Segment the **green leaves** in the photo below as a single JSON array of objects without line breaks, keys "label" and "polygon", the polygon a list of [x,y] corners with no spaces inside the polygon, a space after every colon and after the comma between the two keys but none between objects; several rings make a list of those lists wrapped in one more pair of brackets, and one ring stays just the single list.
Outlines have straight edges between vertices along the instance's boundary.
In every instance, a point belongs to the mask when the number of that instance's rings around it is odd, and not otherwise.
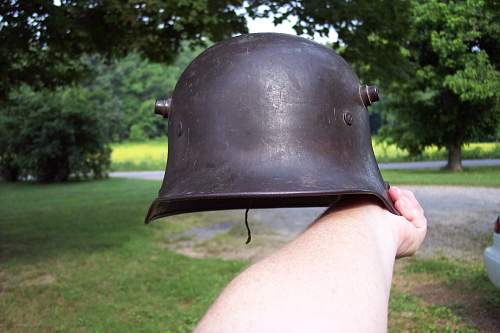
[{"label": "green leaves", "polygon": [[173,65],[167,65],[150,62],[136,53],[132,53],[124,58],[107,65],[98,59],[93,63],[96,70],[96,77],[85,84],[96,91],[106,91],[109,95],[114,97],[117,103],[111,106],[114,110],[120,114],[120,122],[116,128],[114,139],[117,140],[129,138],[136,141],[166,135],[167,131],[167,123],[164,119],[153,114],[153,106],[156,98],[171,96],[178,78],[187,64],[203,49],[199,48],[191,49],[186,44]]},{"label": "green leaves", "polygon": [[487,53],[482,50],[468,56],[468,61],[462,69],[458,70],[452,75],[446,75],[444,82],[444,86],[448,88],[456,94],[460,96],[461,101],[486,101],[489,99],[500,98],[500,73],[494,67],[490,61]]},{"label": "green leaves", "polygon": [[0,173],[8,180],[16,180],[20,178],[44,181],[64,181],[71,177],[84,178],[88,177],[99,178],[105,176],[106,172],[109,167],[111,150],[108,146],[112,124],[116,121],[115,116],[109,107],[113,100],[110,96],[98,91],[94,91],[80,87],[74,87],[58,90],[54,92],[48,91],[35,92],[25,87],[13,94],[8,104],[1,110],[0,126],[2,130],[0,134]]},{"label": "green leaves", "polygon": [[209,40],[217,41],[229,37],[234,33],[246,31],[245,18],[237,11],[244,3],[240,0],[205,1],[201,0],[151,0],[139,2],[134,0],[120,1],[67,0],[61,1],[56,5],[53,0],[25,1],[11,0],[0,3],[0,90],[0,99],[5,99],[10,90],[24,83],[38,88],[55,87],[82,79],[93,68],[80,63],[81,56],[87,54],[100,54],[110,59],[124,56],[131,51],[135,51],[156,62],[171,63],[180,52],[183,40],[197,46]]},{"label": "green leaves", "polygon": [[404,80],[381,78],[384,85],[389,85],[392,99],[388,103],[388,121],[383,131],[386,138],[390,138],[400,146],[416,154],[420,153],[424,147],[432,144],[449,147],[453,145],[459,146],[468,141],[493,135],[500,121],[498,106],[500,86],[500,75],[498,71],[497,46],[490,41],[494,39],[493,30],[498,32],[499,12],[494,10],[487,1],[449,1],[445,3],[440,1],[412,1],[407,23],[409,29],[402,32],[403,44],[405,51],[401,53],[408,61],[407,68],[415,68],[415,75]]},{"label": "green leaves", "polygon": [[354,67],[363,82],[378,82],[386,100],[384,136],[416,155],[426,146],[434,144],[440,146],[458,146],[473,139],[493,136],[500,122],[499,110],[499,85],[500,45],[497,38],[500,34],[500,4],[494,1],[476,0],[422,1],[418,0],[380,1],[355,0],[351,1],[304,0],[299,2],[284,0],[265,1],[252,2],[251,10],[255,10],[260,5],[266,5],[276,14],[283,6],[288,10],[280,16],[296,15],[299,19],[297,24],[306,27],[299,29],[309,33],[329,27],[337,31],[339,40],[334,46]]}]

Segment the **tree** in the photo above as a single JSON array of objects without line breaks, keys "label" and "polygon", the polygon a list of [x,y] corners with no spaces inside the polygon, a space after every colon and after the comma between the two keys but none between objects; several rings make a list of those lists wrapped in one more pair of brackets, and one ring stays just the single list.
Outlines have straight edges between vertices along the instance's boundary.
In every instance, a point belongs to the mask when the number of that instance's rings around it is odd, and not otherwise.
[{"label": "tree", "polygon": [[91,69],[80,61],[81,56],[87,54],[100,54],[109,58],[125,56],[129,51],[135,51],[154,61],[168,63],[174,59],[180,49],[182,41],[186,40],[193,44],[201,44],[208,40],[216,41],[230,36],[234,33],[246,31],[244,15],[235,12],[242,4],[242,0],[191,0],[177,1],[171,0],[127,1],[77,0],[43,0],[29,1],[7,0],[0,2],[0,101],[5,100],[10,90],[22,84],[27,84],[33,87],[54,87],[80,80]]},{"label": "tree", "polygon": [[36,92],[25,86],[17,92],[13,92],[8,104],[0,114],[0,175],[7,180],[34,179],[41,181],[64,181],[72,177],[99,178],[105,175],[110,163],[110,150],[107,144],[119,114],[110,111],[116,101],[103,91],[96,91],[74,86],[54,91],[42,90]]},{"label": "tree", "polygon": [[[499,102],[500,98],[500,44],[497,39],[500,34],[500,2],[480,0],[418,1],[377,1],[357,0],[349,1],[305,0],[300,2],[290,1],[258,1],[249,9],[255,15],[267,15],[274,12],[277,23],[293,14],[299,18],[296,28],[298,32],[314,32],[327,33],[331,27],[337,31],[339,39],[335,46],[351,62],[364,80],[378,81],[387,93],[388,121],[383,133],[401,147],[407,149],[413,154],[419,154],[425,146],[434,145],[448,148],[448,169],[461,170],[461,146],[479,134],[495,134],[500,122]],[[263,4],[269,9],[263,11],[258,9]]]},{"label": "tree", "polygon": [[414,2],[409,18],[413,28],[407,39],[409,43],[406,48],[402,48],[401,53],[405,53],[410,65],[416,69],[411,80],[401,82],[392,90],[397,93],[392,108],[390,127],[386,125],[386,134],[399,141],[401,146],[418,153],[426,146],[433,144],[448,149],[448,168],[452,170],[461,170],[461,148],[464,142],[471,140],[480,133],[494,134],[498,126],[500,117],[499,101],[500,97],[499,47],[498,38],[500,31],[500,8],[496,8],[483,1],[452,1],[448,3],[431,1],[427,2]]},{"label": "tree", "polygon": [[[91,60],[97,55],[104,57],[108,62],[134,52],[154,62],[170,63],[175,59],[185,40],[192,47],[212,41],[216,41],[246,30],[244,14],[235,12],[242,6],[242,0],[151,0],[145,1],[127,0],[123,1],[111,0],[39,0],[29,1],[7,0],[0,2],[0,171],[4,178],[15,180],[19,178],[33,178],[44,181],[63,181],[72,176],[101,177],[109,165],[109,149],[107,144],[121,122],[116,118],[112,121],[106,120],[123,106],[129,106],[130,99],[117,100],[105,90],[94,89],[91,85],[73,87],[69,84],[80,82],[96,69],[97,63]],[[147,91],[159,85],[160,77],[156,76],[153,83],[140,82],[140,74],[128,67],[129,73],[123,76],[123,80],[133,79],[128,88],[137,93],[130,98],[141,99],[140,91]]]},{"label": "tree", "polygon": [[188,45],[184,45],[183,49],[175,61],[170,65],[152,63],[137,53],[132,53],[109,64],[103,63],[99,57],[90,60],[96,74],[93,79],[84,84],[94,90],[104,90],[121,102],[113,107],[122,115],[118,135],[115,139],[133,139],[140,140],[165,135],[167,128],[167,123],[160,117],[155,117],[152,112],[155,99],[161,97],[169,97],[172,93],[178,78],[189,62],[202,51],[202,48],[191,49]]}]

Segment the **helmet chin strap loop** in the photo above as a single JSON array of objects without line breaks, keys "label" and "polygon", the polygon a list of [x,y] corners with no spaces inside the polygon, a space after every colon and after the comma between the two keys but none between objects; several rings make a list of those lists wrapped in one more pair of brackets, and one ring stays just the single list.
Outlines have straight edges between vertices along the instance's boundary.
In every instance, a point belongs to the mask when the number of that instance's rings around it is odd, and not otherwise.
[{"label": "helmet chin strap loop", "polygon": [[245,212],[245,224],[247,231],[247,239],[245,244],[249,244],[251,240],[251,233],[248,222],[248,213],[250,208],[247,208]]}]

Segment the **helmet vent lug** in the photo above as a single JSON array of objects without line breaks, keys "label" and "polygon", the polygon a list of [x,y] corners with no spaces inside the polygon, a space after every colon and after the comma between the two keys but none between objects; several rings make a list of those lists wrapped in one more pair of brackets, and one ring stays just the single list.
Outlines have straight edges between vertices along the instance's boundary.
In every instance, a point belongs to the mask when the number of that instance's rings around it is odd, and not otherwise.
[{"label": "helmet vent lug", "polygon": [[168,118],[171,112],[171,98],[166,98],[168,99],[157,99],[155,103],[154,112],[156,114],[162,115],[164,118]]},{"label": "helmet vent lug", "polygon": [[379,96],[378,87],[374,86],[363,85],[359,87],[359,93],[362,100],[363,104],[367,107],[373,104],[378,101],[379,101],[380,97]]}]

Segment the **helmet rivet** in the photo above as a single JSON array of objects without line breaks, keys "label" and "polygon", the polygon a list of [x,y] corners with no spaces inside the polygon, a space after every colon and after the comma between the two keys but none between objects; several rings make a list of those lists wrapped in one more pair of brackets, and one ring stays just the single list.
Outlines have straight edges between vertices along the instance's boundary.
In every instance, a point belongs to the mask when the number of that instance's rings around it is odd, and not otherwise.
[{"label": "helmet rivet", "polygon": [[351,113],[346,111],[343,115],[343,119],[346,125],[351,126],[353,122],[353,117]]},{"label": "helmet rivet", "polygon": [[171,98],[167,98],[169,99],[157,99],[155,103],[154,113],[157,114],[161,115],[165,118],[168,118],[171,111]]},{"label": "helmet rivet", "polygon": [[363,85],[359,87],[360,98],[361,97],[363,104],[367,107],[380,100],[378,90],[379,89],[375,86],[374,86]]}]

